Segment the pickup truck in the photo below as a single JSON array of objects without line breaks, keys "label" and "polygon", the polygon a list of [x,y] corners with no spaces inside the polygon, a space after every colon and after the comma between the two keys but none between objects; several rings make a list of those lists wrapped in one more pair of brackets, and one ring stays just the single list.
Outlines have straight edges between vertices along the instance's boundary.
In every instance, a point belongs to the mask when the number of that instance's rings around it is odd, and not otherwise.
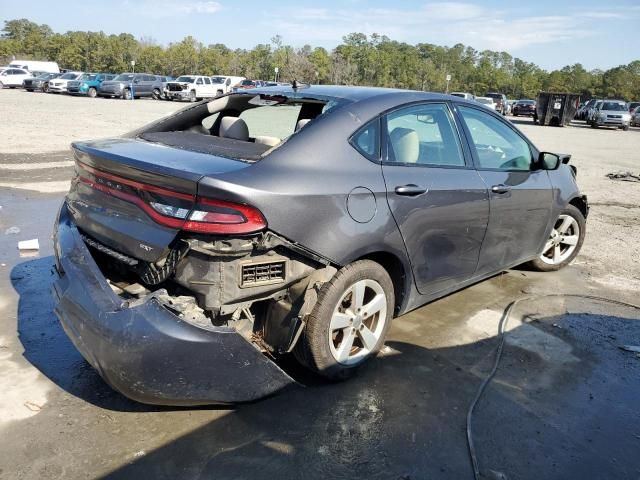
[{"label": "pickup truck", "polygon": [[211,77],[195,75],[183,75],[173,81],[167,82],[163,93],[166,99],[171,100],[187,100],[194,102],[200,99],[214,97],[218,95],[216,87],[213,83]]}]

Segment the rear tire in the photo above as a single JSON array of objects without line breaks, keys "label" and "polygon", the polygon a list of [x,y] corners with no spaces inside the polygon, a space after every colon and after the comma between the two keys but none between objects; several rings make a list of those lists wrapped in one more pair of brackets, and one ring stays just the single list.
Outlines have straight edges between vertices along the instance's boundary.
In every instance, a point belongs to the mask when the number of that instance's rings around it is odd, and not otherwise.
[{"label": "rear tire", "polygon": [[630,127],[627,125],[625,126],[623,126],[622,129],[624,131],[628,131]]},{"label": "rear tire", "polygon": [[152,93],[152,98],[155,100],[159,100],[161,96],[161,93],[159,89],[154,89]]},{"label": "rear tire", "polygon": [[343,380],[354,374],[356,370],[379,351],[383,344],[392,320],[394,308],[394,292],[392,280],[382,266],[370,260],[360,260],[344,267],[328,282],[324,284],[319,293],[317,302],[307,320],[307,324],[294,350],[294,354],[298,361],[313,371],[331,380]]},{"label": "rear tire", "polygon": [[131,100],[132,98],[131,90],[127,88],[126,87],[123,91],[122,98],[125,100]]},{"label": "rear tire", "polygon": [[583,244],[586,232],[586,221],[581,211],[573,205],[567,205],[567,207],[560,212],[559,216],[554,225],[549,238],[545,244],[544,250],[539,257],[531,261],[528,265],[534,270],[545,272],[552,271],[556,271],[571,263],[578,254]]},{"label": "rear tire", "polygon": [[88,91],[88,95],[90,98],[94,98],[97,96],[97,92],[96,88],[92,87],[90,87]]}]

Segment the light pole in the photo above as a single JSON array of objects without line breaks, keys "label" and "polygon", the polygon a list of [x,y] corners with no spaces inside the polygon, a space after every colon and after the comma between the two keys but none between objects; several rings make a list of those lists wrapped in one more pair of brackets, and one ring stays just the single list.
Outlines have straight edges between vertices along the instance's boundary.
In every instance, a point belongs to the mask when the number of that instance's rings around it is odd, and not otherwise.
[{"label": "light pole", "polygon": [[449,87],[449,83],[451,79],[451,75],[449,74],[447,74],[446,77],[446,93],[448,94]]},{"label": "light pole", "polygon": [[278,80],[279,67],[275,67],[274,70],[275,73],[274,77],[274,81],[277,82]]},{"label": "light pole", "polygon": [[[131,84],[131,90],[130,88],[131,94],[131,99],[133,102],[134,98],[134,85],[135,75],[132,77]],[[136,64],[135,60],[131,60],[132,72],[133,73],[135,74],[135,63]]]}]

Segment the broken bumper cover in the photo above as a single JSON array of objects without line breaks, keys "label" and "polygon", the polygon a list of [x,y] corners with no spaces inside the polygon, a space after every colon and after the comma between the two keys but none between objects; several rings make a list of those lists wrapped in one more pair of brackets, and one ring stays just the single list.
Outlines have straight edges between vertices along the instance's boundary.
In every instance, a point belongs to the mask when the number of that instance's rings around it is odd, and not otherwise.
[{"label": "broken bumper cover", "polygon": [[54,237],[56,264],[59,277],[53,284],[55,311],[65,331],[78,350],[111,387],[133,400],[143,403],[165,405],[199,405],[203,404],[247,402],[275,393],[296,382],[233,329],[225,327],[200,328],[184,321],[165,308],[154,298],[132,307],[112,291],[81,238],[64,203],[55,226]]}]

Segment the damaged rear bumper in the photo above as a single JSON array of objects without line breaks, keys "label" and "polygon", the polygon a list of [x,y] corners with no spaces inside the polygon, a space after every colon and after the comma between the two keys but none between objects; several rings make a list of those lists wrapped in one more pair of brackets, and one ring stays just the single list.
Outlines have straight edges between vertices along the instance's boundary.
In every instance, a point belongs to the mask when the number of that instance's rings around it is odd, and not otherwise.
[{"label": "damaged rear bumper", "polygon": [[232,328],[211,326],[205,329],[186,322],[161,305],[155,297],[133,307],[114,293],[96,264],[72,221],[64,204],[55,226],[54,240],[58,277],[53,286],[55,312],[68,336],[83,356],[100,374],[109,385],[129,398],[142,403],[168,405],[192,405],[251,401],[277,392],[296,382]]}]

